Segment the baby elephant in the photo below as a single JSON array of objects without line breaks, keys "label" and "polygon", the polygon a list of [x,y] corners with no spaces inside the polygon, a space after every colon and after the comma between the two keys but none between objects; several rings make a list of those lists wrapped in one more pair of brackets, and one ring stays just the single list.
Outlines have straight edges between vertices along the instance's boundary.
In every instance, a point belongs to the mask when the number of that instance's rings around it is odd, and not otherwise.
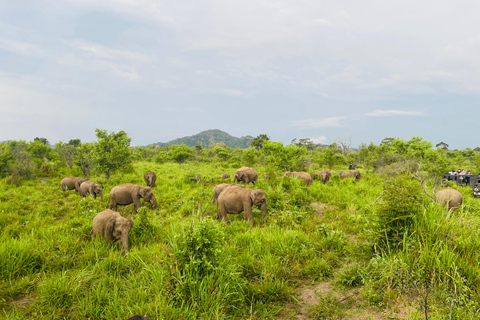
[{"label": "baby elephant", "polygon": [[156,174],[152,171],[147,171],[144,175],[144,179],[147,186],[153,188],[155,186],[156,178],[157,178]]},{"label": "baby elephant", "polygon": [[113,211],[109,209],[106,209],[95,216],[92,223],[92,241],[98,236],[104,237],[108,243],[118,240],[120,249],[128,250],[128,239],[129,233],[133,225],[133,221],[131,218],[127,219],[123,217],[117,212]]},{"label": "baby elephant", "polygon": [[260,189],[236,188],[228,188],[219,194],[217,205],[217,219],[221,220],[226,219],[227,213],[236,214],[244,212],[246,221],[253,225],[252,208],[251,210],[252,204],[263,208],[261,224],[263,225],[265,216],[267,210],[266,197],[264,191]]},{"label": "baby elephant", "polygon": [[95,200],[97,195],[100,195],[101,200],[103,203],[103,186],[100,184],[90,181],[85,181],[80,185],[79,192],[80,196],[84,197],[88,194],[89,194],[94,197]]},{"label": "baby elephant", "polygon": [[229,179],[231,177],[229,173],[225,173],[221,175],[221,178],[224,179]]}]

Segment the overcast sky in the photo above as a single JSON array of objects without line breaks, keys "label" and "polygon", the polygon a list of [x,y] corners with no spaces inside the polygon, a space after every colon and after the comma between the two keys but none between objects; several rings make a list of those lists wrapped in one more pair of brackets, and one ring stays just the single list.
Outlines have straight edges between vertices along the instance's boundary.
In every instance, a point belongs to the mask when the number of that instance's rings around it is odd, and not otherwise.
[{"label": "overcast sky", "polygon": [[316,142],[330,144],[340,137],[352,139],[352,146],[356,147],[362,142],[379,144],[384,137],[408,139],[418,135],[434,143],[445,142],[453,148],[479,147],[477,127],[480,122],[480,1],[412,0],[392,1],[370,0],[297,0],[269,1],[247,0],[177,1],[139,0],[0,0],[0,141],[46,137],[51,143],[76,138],[93,141],[95,128],[128,132],[135,145],[163,142],[209,129],[221,129],[236,137],[266,133],[274,140],[288,143],[295,138],[310,138]]}]

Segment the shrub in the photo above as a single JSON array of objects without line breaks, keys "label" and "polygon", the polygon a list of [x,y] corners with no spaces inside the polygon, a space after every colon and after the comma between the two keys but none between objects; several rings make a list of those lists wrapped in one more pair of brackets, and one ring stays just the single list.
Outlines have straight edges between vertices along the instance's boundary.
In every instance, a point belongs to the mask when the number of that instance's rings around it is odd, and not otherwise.
[{"label": "shrub", "polygon": [[377,243],[384,249],[392,246],[396,247],[401,244],[405,233],[410,229],[413,224],[415,216],[422,212],[422,188],[419,182],[405,174],[393,177],[385,183],[382,199],[382,203],[380,204],[376,213],[377,224],[376,239]]}]

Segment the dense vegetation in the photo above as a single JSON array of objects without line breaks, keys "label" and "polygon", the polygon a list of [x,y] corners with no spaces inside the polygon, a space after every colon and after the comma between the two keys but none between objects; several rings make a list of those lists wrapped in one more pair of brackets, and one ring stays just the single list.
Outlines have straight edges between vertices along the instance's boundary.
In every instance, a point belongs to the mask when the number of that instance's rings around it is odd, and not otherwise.
[{"label": "dense vegetation", "polygon": [[[344,150],[335,144],[326,148],[310,150],[303,145],[285,145],[265,139],[257,148],[235,149],[219,146],[211,148],[176,146],[161,148],[156,146],[129,148],[130,139],[124,132],[112,133],[97,129],[97,141],[89,144],[74,140],[51,147],[45,139],[0,143],[0,316],[7,319],[124,319],[136,313],[147,315],[154,319],[361,319],[474,319],[480,306],[480,269],[479,204],[468,187],[457,187],[465,197],[463,206],[453,214],[447,213],[425,195],[417,177],[423,178],[430,193],[439,188],[440,173],[459,167],[480,172],[480,151],[470,149],[449,151],[445,148],[433,148],[431,143],[419,137],[410,140],[386,139],[379,145],[362,145],[358,151]],[[118,208],[121,215],[135,219],[130,234],[130,251],[126,253],[100,239],[91,242],[92,218],[106,207],[110,190],[120,183],[144,184],[143,173],[148,170],[156,171],[158,178],[154,191],[160,208],[152,211],[148,202],[134,215],[132,205]],[[264,228],[260,226],[260,210],[254,208],[254,227],[245,222],[242,215],[229,215],[226,223],[215,221],[216,206],[211,201],[212,187],[224,181],[219,176],[226,172],[232,174],[243,165],[254,167],[260,174],[278,172],[279,179],[259,179],[255,187],[263,189],[267,195],[268,211]],[[88,197],[83,199],[74,191],[61,192],[59,185],[61,178],[68,175],[85,176],[104,185],[105,202]],[[332,179],[325,185],[317,180],[308,188],[301,180],[281,178],[285,170],[313,172],[324,168],[333,169]],[[358,163],[363,176],[358,182],[339,179],[337,172],[345,169],[350,161]]]},{"label": "dense vegetation", "polygon": [[217,144],[231,148],[241,148],[243,149],[248,147],[250,142],[254,139],[250,136],[241,137],[241,138],[234,137],[223,131],[216,129],[204,131],[192,136],[188,136],[180,138],[164,143],[159,142],[154,144],[155,145],[161,147],[184,144],[189,147],[201,146],[204,147],[213,147]]}]

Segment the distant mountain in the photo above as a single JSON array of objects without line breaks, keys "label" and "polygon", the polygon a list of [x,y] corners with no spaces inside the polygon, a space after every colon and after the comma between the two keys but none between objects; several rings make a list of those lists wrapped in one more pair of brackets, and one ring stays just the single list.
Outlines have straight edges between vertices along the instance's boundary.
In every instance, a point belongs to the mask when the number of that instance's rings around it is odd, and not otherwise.
[{"label": "distant mountain", "polygon": [[161,147],[184,144],[189,147],[193,147],[201,143],[204,148],[209,148],[212,137],[215,143],[223,142],[227,147],[232,148],[241,148],[243,149],[248,148],[248,144],[252,141],[254,137],[250,136],[245,136],[240,138],[234,137],[223,131],[216,129],[207,130],[195,135],[176,139],[165,143],[159,142],[152,144]]}]

